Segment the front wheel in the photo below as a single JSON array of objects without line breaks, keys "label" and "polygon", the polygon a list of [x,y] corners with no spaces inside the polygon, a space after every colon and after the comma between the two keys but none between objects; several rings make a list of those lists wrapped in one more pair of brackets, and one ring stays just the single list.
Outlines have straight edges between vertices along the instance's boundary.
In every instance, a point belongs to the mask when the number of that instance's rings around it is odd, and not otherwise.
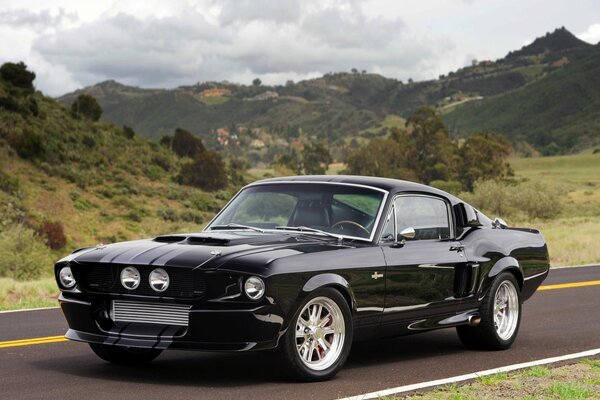
[{"label": "front wheel", "polygon": [[295,314],[286,333],[283,338],[280,349],[283,360],[292,374],[299,379],[307,381],[320,381],[329,379],[337,373],[348,357],[352,343],[353,329],[350,309],[345,299],[340,292],[332,288],[324,288],[314,292],[304,301]]},{"label": "front wheel", "polygon": [[516,339],[520,325],[522,303],[520,297],[519,286],[514,275],[509,272],[503,272],[496,277],[488,293],[484,298],[480,309],[481,315],[481,323],[476,326],[457,326],[457,334],[465,346],[474,349],[483,349],[500,350],[509,348]]},{"label": "front wheel", "polygon": [[102,359],[111,363],[127,365],[136,365],[149,363],[161,354],[162,350],[156,349],[152,349],[116,346],[94,343],[88,343],[96,355]]}]

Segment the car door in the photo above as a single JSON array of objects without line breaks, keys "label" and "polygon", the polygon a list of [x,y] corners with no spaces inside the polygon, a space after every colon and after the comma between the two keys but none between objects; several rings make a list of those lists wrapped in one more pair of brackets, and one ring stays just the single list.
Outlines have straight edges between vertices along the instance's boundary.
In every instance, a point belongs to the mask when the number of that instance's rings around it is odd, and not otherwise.
[{"label": "car door", "polygon": [[[392,325],[436,314],[452,313],[457,308],[457,301],[455,297],[455,272],[465,261],[463,249],[460,243],[454,239],[455,235],[454,223],[449,202],[441,197],[417,194],[405,194],[396,196],[383,236],[381,245],[387,265],[385,274],[386,290],[384,312],[382,318],[382,325]],[[397,236],[406,228],[414,228],[415,238],[405,240]]]}]

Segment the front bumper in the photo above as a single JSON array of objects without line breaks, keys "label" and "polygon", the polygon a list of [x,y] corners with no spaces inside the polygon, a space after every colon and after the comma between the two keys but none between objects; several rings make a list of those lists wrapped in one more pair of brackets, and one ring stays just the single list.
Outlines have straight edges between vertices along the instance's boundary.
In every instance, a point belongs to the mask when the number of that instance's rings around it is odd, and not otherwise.
[{"label": "front bumper", "polygon": [[90,301],[86,299],[71,297],[63,293],[58,297],[61,308],[70,328],[65,335],[68,339],[79,341],[133,347],[167,349],[189,349],[211,351],[242,351],[268,349],[276,347],[283,327],[283,318],[277,306],[270,304],[242,309],[229,307],[218,309],[193,306],[189,315],[189,325],[185,327],[152,324],[130,323],[113,323],[108,316],[107,299],[95,299]]}]

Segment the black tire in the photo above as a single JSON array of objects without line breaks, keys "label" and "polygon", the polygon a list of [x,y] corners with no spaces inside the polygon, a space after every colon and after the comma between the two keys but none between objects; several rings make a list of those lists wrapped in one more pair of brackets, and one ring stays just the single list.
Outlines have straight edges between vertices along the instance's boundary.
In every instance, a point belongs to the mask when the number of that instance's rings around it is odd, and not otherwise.
[{"label": "black tire", "polygon": [[125,365],[137,365],[149,363],[161,354],[162,350],[157,349],[135,348],[118,346],[93,343],[89,343],[91,348],[97,356],[106,361],[111,363]]},{"label": "black tire", "polygon": [[[315,291],[308,296],[297,309],[290,321],[289,326],[280,343],[278,354],[282,361],[289,375],[296,379],[304,381],[322,381],[330,379],[339,371],[347,359],[351,348],[353,336],[353,324],[351,312],[347,302],[343,295],[339,291],[332,288],[323,288]],[[306,365],[307,361],[303,361],[300,356],[297,341],[303,342],[304,338],[297,339],[296,334],[299,318],[309,303],[314,304],[322,299],[327,299],[334,302],[337,306],[343,317],[343,324],[344,328],[343,339],[337,350],[333,350],[334,346],[330,346],[333,352],[330,359],[332,364],[322,369],[315,369]],[[321,358],[321,350],[316,343],[316,349],[318,358]],[[325,353],[325,360],[328,353]],[[323,340],[327,337],[323,335]]]},{"label": "black tire", "polygon": [[[522,306],[521,295],[518,282],[513,274],[509,272],[503,272],[495,278],[488,292],[484,298],[480,307],[481,322],[476,326],[463,325],[456,328],[459,337],[461,341],[467,348],[475,350],[502,350],[510,348],[517,336],[519,330],[522,312]],[[514,296],[517,296],[511,303],[516,307],[517,313],[509,331],[502,337],[495,323],[494,317],[495,309],[495,301],[499,288],[504,285],[505,288],[515,287]]]}]

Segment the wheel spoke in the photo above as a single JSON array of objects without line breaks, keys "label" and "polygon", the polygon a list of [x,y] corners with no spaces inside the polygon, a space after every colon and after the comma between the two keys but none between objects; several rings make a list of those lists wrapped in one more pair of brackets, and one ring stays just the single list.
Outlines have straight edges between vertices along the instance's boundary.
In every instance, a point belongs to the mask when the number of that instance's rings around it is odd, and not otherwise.
[{"label": "wheel spoke", "polygon": [[328,312],[326,315],[326,316],[321,319],[320,320],[317,325],[318,327],[322,328],[326,326],[330,321],[331,320],[331,316]]}]

